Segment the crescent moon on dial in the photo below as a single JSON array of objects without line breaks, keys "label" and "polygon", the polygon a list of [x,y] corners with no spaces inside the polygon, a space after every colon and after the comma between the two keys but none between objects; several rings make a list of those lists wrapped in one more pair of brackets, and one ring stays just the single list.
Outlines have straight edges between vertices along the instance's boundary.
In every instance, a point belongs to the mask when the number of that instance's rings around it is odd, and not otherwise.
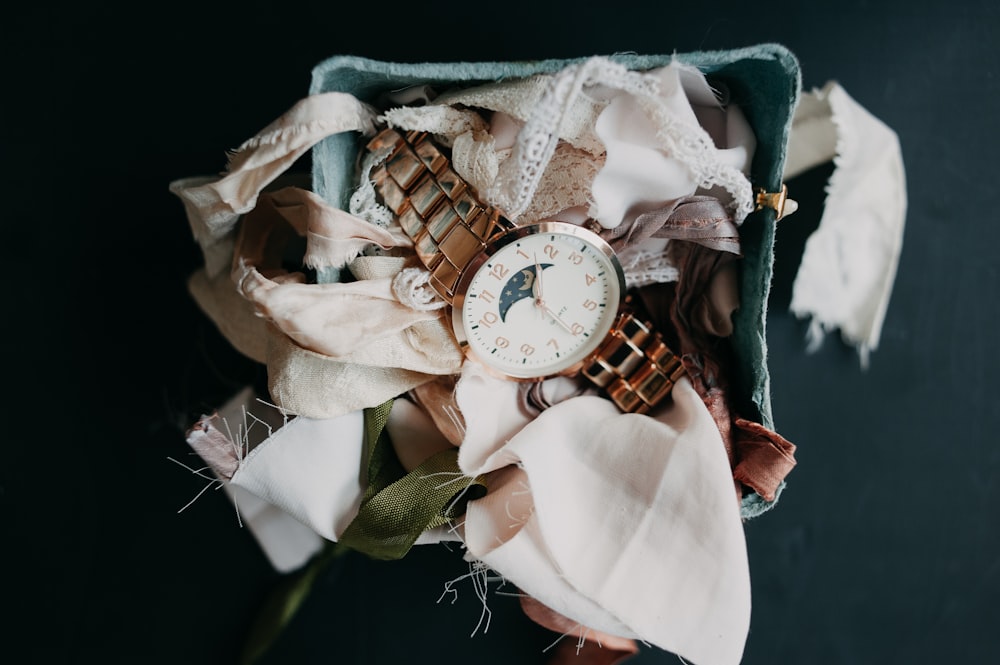
[{"label": "crescent moon on dial", "polygon": [[[509,309],[517,302],[523,299],[533,297],[532,290],[536,276],[536,267],[532,265],[521,270],[512,276],[503,287],[498,303],[498,313],[501,320],[505,321]],[[543,270],[554,264],[540,264]]]}]

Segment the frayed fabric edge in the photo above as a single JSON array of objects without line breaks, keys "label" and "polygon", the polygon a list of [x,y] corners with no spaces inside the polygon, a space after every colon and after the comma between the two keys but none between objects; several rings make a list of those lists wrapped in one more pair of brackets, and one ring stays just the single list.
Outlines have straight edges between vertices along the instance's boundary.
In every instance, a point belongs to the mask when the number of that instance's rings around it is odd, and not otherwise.
[{"label": "frayed fabric edge", "polygon": [[[898,138],[893,130],[868,112],[832,80],[822,88],[803,95],[789,145],[789,164],[800,164],[798,171],[785,170],[786,179],[824,161],[833,161],[834,169],[825,189],[824,211],[819,226],[807,242],[795,280],[789,311],[798,318],[810,320],[806,335],[807,353],[816,353],[829,333],[839,329],[842,341],[857,351],[862,370],[869,367],[872,352],[877,349],[894,282],[902,243],[907,203],[905,175]],[[865,257],[874,262],[877,273],[869,282],[857,281],[851,284],[830,282],[838,275],[850,274],[850,266],[840,265],[849,258],[839,245],[847,235],[859,234],[871,239],[863,246],[883,249],[881,257]],[[867,191],[849,185],[876,179],[884,185]],[[874,146],[882,151],[872,159],[859,157],[859,153]],[[832,147],[819,139],[816,131],[834,133]],[[881,141],[861,141],[860,136],[876,134]],[[867,211],[867,215],[851,215],[851,208]]]}]

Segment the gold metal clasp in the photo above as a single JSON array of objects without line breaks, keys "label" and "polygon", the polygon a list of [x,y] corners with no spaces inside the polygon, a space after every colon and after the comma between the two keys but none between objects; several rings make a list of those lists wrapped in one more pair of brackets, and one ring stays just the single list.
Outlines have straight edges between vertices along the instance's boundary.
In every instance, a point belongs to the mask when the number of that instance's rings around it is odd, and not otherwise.
[{"label": "gold metal clasp", "polygon": [[776,211],[776,221],[781,219],[787,214],[792,214],[798,207],[796,202],[787,196],[787,186],[783,183],[779,192],[766,192],[762,187],[757,190],[755,202],[756,206],[755,211],[759,211],[766,207]]}]

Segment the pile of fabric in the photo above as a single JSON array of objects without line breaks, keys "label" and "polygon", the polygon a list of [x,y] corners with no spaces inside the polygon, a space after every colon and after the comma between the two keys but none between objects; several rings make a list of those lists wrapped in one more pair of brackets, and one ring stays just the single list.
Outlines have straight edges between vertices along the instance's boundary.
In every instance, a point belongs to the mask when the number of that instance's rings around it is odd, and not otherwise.
[{"label": "pile of fabric", "polygon": [[[743,523],[774,505],[794,464],[795,447],[771,428],[769,408],[753,408],[767,387],[749,387],[738,367],[764,359],[763,338],[749,360],[732,338],[745,289],[764,289],[743,274],[744,256],[771,252],[747,245],[742,229],[749,216],[773,225],[774,211],[761,211],[751,172],[760,143],[746,110],[725,82],[678,58],[662,58],[657,66],[629,67],[619,59],[596,57],[550,65],[547,71],[475,81],[419,81],[360,94],[314,91],[233,152],[223,175],[175,180],[170,189],[182,200],[205,263],[188,282],[195,301],[237,350],[267,367],[268,395],[246,390],[192,425],[187,440],[227,489],[277,569],[295,571],[330,542],[380,558],[400,558],[415,544],[458,541],[485,597],[490,579],[517,588],[528,617],[554,631],[579,637],[573,648],[598,654],[593,662],[615,662],[637,652],[637,640],[673,652],[699,665],[739,663],[750,624],[750,586]],[[644,414],[624,413],[594,385],[573,374],[529,382],[500,379],[464,352],[453,331],[451,306],[431,287],[427,270],[373,178],[386,156],[364,146],[384,127],[431,135],[480,202],[498,209],[517,226],[549,219],[584,226],[608,241],[621,263],[629,296],[681,360],[684,370],[667,399]],[[349,156],[350,170],[317,161],[311,178],[295,178],[295,162],[317,145]],[[773,236],[754,233],[752,243],[769,242]]]}]

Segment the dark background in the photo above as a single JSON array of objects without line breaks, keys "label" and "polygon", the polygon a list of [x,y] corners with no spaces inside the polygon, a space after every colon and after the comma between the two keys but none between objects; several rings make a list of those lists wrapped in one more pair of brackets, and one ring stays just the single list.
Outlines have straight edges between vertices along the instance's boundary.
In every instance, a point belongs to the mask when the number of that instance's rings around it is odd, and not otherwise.
[{"label": "dark background", "polygon": [[[863,372],[853,352],[833,335],[815,355],[805,353],[805,325],[786,312],[803,240],[818,222],[828,166],[788,183],[803,209],[780,224],[768,327],[775,424],[798,447],[798,465],[777,508],[746,525],[753,587],[753,616],[743,663],[993,663],[999,646],[1000,542],[995,506],[1000,498],[998,315],[997,117],[1000,112],[1000,6],[988,0],[970,2],[704,3],[496,3],[485,4],[267,3],[249,0],[238,3],[16,3],[2,17],[3,294],[5,346],[3,455],[0,459],[1,661],[12,663],[234,663],[258,608],[279,579],[220,491],[209,491],[182,513],[204,483],[166,459],[188,455],[182,430],[245,384],[260,380],[260,369],[231,351],[187,295],[184,279],[201,261],[179,202],[166,189],[172,178],[219,172],[231,150],[307,93],[311,68],[323,58],[344,53],[402,62],[572,57],[615,52],[664,53],[781,42],[798,55],[807,91],[832,79],[899,134],[907,172],[910,206],[899,270],[879,349]],[[489,632],[475,631],[480,608],[470,590],[454,605],[438,602],[443,582],[465,572],[458,551],[423,545],[395,564],[347,556],[329,570],[268,659],[272,663],[539,662],[554,636],[528,622],[510,599],[494,598]],[[646,648],[634,663],[677,663],[675,656]]]}]

